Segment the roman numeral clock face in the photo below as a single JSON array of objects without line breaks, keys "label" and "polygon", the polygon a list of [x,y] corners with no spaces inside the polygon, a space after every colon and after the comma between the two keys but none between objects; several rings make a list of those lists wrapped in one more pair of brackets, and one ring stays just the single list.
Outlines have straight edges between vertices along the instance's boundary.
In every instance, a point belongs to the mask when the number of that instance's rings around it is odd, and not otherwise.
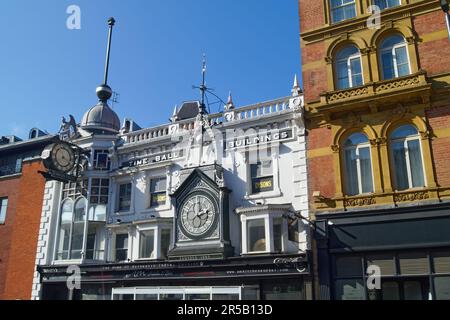
[{"label": "roman numeral clock face", "polygon": [[62,144],[56,144],[51,152],[51,156],[54,167],[58,170],[64,172],[68,172],[74,168],[75,164],[75,156],[73,151],[70,146],[60,143]]},{"label": "roman numeral clock face", "polygon": [[185,235],[192,239],[196,239],[206,237],[213,228],[217,215],[217,210],[212,200],[208,197],[204,195],[193,195],[187,199],[181,207],[180,224],[181,229]]}]

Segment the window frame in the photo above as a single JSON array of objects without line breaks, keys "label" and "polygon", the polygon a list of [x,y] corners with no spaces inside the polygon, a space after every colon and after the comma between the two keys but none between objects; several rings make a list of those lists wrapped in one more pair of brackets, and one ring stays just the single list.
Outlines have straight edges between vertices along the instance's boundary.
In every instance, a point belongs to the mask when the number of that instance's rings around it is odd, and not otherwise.
[{"label": "window frame", "polygon": [[[92,161],[93,166],[93,170],[98,171],[107,171],[111,170],[111,163],[110,154],[109,150],[103,149],[94,149],[93,152],[93,163]],[[99,160],[99,156],[103,156],[101,155],[106,155],[106,167],[100,167],[98,166]]]},{"label": "window frame", "polygon": [[[151,209],[159,209],[165,206],[167,206],[168,198],[168,183],[169,179],[165,176],[156,176],[154,177],[150,177],[149,182],[149,204],[148,208]],[[162,181],[160,180],[165,180],[166,187],[164,191],[160,191],[152,192],[152,183],[155,181]],[[153,205],[153,196],[157,196],[163,194],[164,194],[166,198],[164,203]]]},{"label": "window frame", "polygon": [[[402,5],[402,0],[396,0],[399,2],[396,5],[392,6],[388,6],[387,1],[389,0],[373,0],[373,5],[377,5],[381,10],[385,10],[397,7]],[[383,8],[380,6],[379,5],[378,1],[382,1],[385,5],[385,7]]]},{"label": "window frame", "polygon": [[[268,192],[272,192],[275,190],[275,186],[274,163],[273,159],[268,159],[264,160],[260,160],[253,164],[250,164],[249,168],[250,170],[250,180],[251,186],[250,184],[251,194],[253,195],[262,194]],[[265,179],[271,179],[272,183],[271,190],[255,191],[254,188],[254,183],[257,179],[260,182]],[[268,163],[266,162],[270,162],[270,165],[272,173],[271,175],[267,175],[263,174],[262,175],[258,175],[258,166],[264,167],[264,163]],[[253,176],[253,169],[255,165],[256,167],[256,176]]]},{"label": "window frame", "polygon": [[[113,249],[114,255],[113,259],[115,263],[125,263],[130,261],[130,240],[131,238],[129,233],[127,232],[117,232],[114,237],[114,245]],[[117,246],[117,237],[119,236],[127,236],[127,247],[118,249]],[[118,260],[117,255],[117,251],[120,250],[126,250],[127,254],[126,260]]]},{"label": "window frame", "polygon": [[[347,173],[348,169],[346,165],[347,161],[346,156],[346,151],[351,150],[356,150],[356,157],[357,155],[356,164],[357,168],[358,188],[358,194],[354,195],[349,195],[350,196],[359,196],[366,195],[374,193],[375,189],[375,179],[373,167],[373,162],[371,146],[369,139],[365,133],[360,133],[365,135],[368,140],[364,143],[359,144],[350,146],[344,146],[347,140],[356,133],[352,133],[344,140],[343,153],[343,159],[345,179],[344,178],[345,184],[345,191],[348,196],[348,182]],[[368,147],[371,166],[372,184],[372,191],[364,193],[363,190],[362,178],[361,165],[360,154],[360,150]]]},{"label": "window frame", "polygon": [[[417,130],[417,134],[414,136],[410,136],[399,138],[392,139],[392,138],[389,139],[390,147],[390,162],[394,172],[393,173],[394,186],[396,191],[400,192],[409,190],[427,188],[427,180],[422,143],[419,131],[415,125],[409,124],[405,124],[412,126]],[[403,142],[403,146],[405,151],[404,155],[406,164],[408,181],[408,188],[404,190],[398,190],[398,184],[395,172],[396,169],[394,157],[394,151],[392,145],[399,142]],[[407,143],[411,141],[419,141],[419,149],[421,157],[423,178],[424,182],[424,186],[418,187],[413,187],[413,181],[411,167],[411,161],[409,155],[409,147]],[[393,131],[392,129],[391,135],[398,129],[405,125],[398,125]]]},{"label": "window frame", "polygon": [[[119,182],[117,185],[116,209],[117,214],[126,214],[132,212],[133,206],[133,196],[134,190],[133,183],[130,181],[122,181],[124,182]],[[122,186],[126,186],[129,185],[130,187],[130,193],[129,198],[130,204],[128,208],[124,209],[121,208],[121,197],[122,199],[121,192],[121,188]]]},{"label": "window frame", "polygon": [[[382,80],[391,80],[396,79],[400,77],[404,77],[412,74],[411,61],[408,48],[408,44],[405,38],[402,34],[396,33],[395,34],[391,34],[385,37],[381,42],[381,45],[385,41],[390,37],[397,35],[401,36],[403,38],[404,42],[395,45],[391,47],[386,48],[380,47],[379,55],[379,59],[381,70]],[[399,75],[397,60],[397,55],[396,50],[404,47],[408,64],[408,74],[400,76]],[[394,71],[394,78],[386,78],[383,62],[382,58],[384,53],[390,52]]]},{"label": "window frame", "polygon": [[[351,46],[355,47],[358,51],[358,52],[345,58],[341,59],[337,59],[334,66],[336,89],[339,90],[345,90],[361,86],[364,86],[365,82],[364,81],[364,73],[362,60],[362,56],[360,50],[356,45],[352,44],[353,45],[343,47],[335,53],[337,54],[341,51]],[[348,87],[340,87],[339,82],[339,75],[338,66],[339,62],[346,62],[347,68],[348,83]],[[361,70],[360,76],[361,74],[362,83],[358,85],[353,84],[353,77],[359,74],[353,74],[352,70],[351,61],[359,58],[359,62]]]},{"label": "window frame", "polygon": [[[334,7],[333,4],[333,0],[329,0],[330,18],[331,24],[335,24],[352,19],[358,16],[358,12],[357,1],[355,0],[351,0],[353,1],[344,4],[340,4],[340,5]],[[354,16],[349,18],[345,16],[342,20],[336,21],[334,19],[334,14],[337,10],[341,10],[346,7],[350,7],[348,6],[353,6],[355,14]],[[345,9],[344,12],[345,14]],[[344,13],[343,16],[345,15]]]},{"label": "window frame", "polygon": [[[264,214],[249,215],[241,214],[241,247],[242,255],[249,255],[272,254],[288,253],[289,249],[288,240],[288,224],[286,219],[284,219],[282,214],[278,214],[262,213]],[[257,220],[263,220],[264,224],[266,247],[264,251],[251,251],[249,247],[249,222]],[[281,251],[275,251],[274,225],[277,219],[281,219]]]},{"label": "window frame", "polygon": [[2,225],[6,224],[7,213],[8,207],[8,197],[0,197],[0,225]]}]

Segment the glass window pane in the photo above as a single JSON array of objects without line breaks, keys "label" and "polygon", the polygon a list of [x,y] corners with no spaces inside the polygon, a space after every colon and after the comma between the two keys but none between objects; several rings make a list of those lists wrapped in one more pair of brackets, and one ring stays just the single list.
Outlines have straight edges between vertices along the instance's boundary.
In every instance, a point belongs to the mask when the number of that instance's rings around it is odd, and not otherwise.
[{"label": "glass window pane", "polygon": [[399,255],[400,273],[403,275],[426,275],[430,272],[429,267],[429,263],[428,258],[426,253],[422,253],[407,253]]},{"label": "glass window pane", "polygon": [[396,300],[396,301],[400,300],[400,291],[399,284],[396,282],[384,282],[382,285],[382,300]]},{"label": "glass window pane", "polygon": [[121,261],[127,261],[128,257],[128,241],[129,237],[128,234],[120,234],[116,235],[116,261],[120,262]]},{"label": "glass window pane", "polygon": [[418,129],[411,125],[405,125],[396,129],[391,135],[391,139],[399,139],[418,135]]},{"label": "glass window pane", "polygon": [[408,148],[410,164],[413,187],[423,187],[425,186],[423,166],[421,151],[420,146],[420,140],[415,140],[413,141],[408,141]]},{"label": "glass window pane", "polygon": [[392,52],[390,51],[384,51],[381,56],[382,67],[383,71],[383,80],[387,80],[395,78],[395,68],[394,68]]},{"label": "glass window pane", "polygon": [[404,144],[403,142],[392,143],[392,148],[394,164],[395,177],[396,187],[397,190],[400,191],[409,189],[409,184],[406,159]]},{"label": "glass window pane", "polygon": [[126,184],[120,185],[119,200],[119,211],[129,211],[131,206],[131,182],[130,184]]},{"label": "glass window pane", "polygon": [[363,280],[355,279],[350,279],[348,280],[338,280],[335,282],[336,286],[335,291],[336,289],[336,296],[337,300],[365,300],[365,293],[364,289]]},{"label": "glass window pane", "polygon": [[154,258],[155,245],[154,236],[154,230],[150,230],[148,231],[144,231],[140,233],[140,258],[143,259],[149,259]]},{"label": "glass window pane", "polygon": [[419,281],[405,281],[404,286],[404,299],[408,301],[412,301],[419,300],[417,301],[423,300],[423,292],[422,283]]},{"label": "glass window pane", "polygon": [[256,220],[251,220],[247,221],[247,226],[248,248],[248,252],[262,252],[266,251],[266,247],[265,224],[265,219],[258,219]]},{"label": "glass window pane", "polygon": [[282,231],[282,226],[283,220],[282,218],[278,218],[273,220],[273,227],[274,247],[274,251],[277,252],[282,252],[283,250],[282,242],[283,238]]},{"label": "glass window pane", "polygon": [[78,222],[83,221],[85,221],[86,216],[87,202],[85,199],[81,199],[79,200],[78,200],[75,206],[75,212],[74,221]]},{"label": "glass window pane", "polygon": [[384,254],[382,255],[376,255],[368,257],[367,258],[367,265],[370,266],[372,265],[377,266],[381,269],[381,274],[384,276],[394,276],[396,273],[396,268],[395,259],[394,255]]},{"label": "glass window pane", "polygon": [[347,188],[346,191],[347,195],[351,195],[350,196],[359,194],[358,176],[357,165],[357,157],[355,148],[345,150],[345,179]]},{"label": "glass window pane", "polygon": [[161,254],[163,259],[167,259],[168,253],[170,248],[171,238],[171,230],[169,229],[163,229],[161,235]]},{"label": "glass window pane", "polygon": [[434,272],[438,274],[446,273],[450,273],[450,251],[444,251],[442,252],[437,252],[433,253],[433,258]]},{"label": "glass window pane", "polygon": [[362,193],[370,193],[374,191],[373,188],[373,176],[371,163],[370,148],[366,147],[367,148],[363,148],[359,149],[359,155],[361,174]]},{"label": "glass window pane", "polygon": [[363,273],[363,269],[362,258],[358,256],[354,256],[356,257],[336,257],[335,264],[335,269],[336,275],[337,277],[360,276],[362,277]]},{"label": "glass window pane", "polygon": [[435,279],[434,277],[434,282],[436,295],[436,299],[439,300],[450,300],[450,277],[436,277]]},{"label": "glass window pane", "polygon": [[81,259],[82,257],[82,251],[83,247],[84,235],[85,222],[84,221],[82,222],[75,222],[73,225],[72,233],[71,246],[71,250],[70,259]]}]

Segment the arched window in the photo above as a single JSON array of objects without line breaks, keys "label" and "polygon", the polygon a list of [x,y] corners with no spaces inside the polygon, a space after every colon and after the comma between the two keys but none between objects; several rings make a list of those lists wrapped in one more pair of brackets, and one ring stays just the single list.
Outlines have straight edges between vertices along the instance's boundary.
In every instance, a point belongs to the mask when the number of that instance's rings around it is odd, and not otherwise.
[{"label": "arched window", "polygon": [[337,52],[336,57],[335,55],[336,62],[335,66],[337,89],[345,89],[359,86],[363,85],[362,66],[361,61],[361,57],[359,49],[356,46],[352,45],[344,48]]},{"label": "arched window", "polygon": [[391,79],[408,75],[411,73],[410,67],[410,63],[407,48],[407,44],[405,39],[402,35],[396,34],[388,37],[382,41],[380,48],[380,60],[382,68],[382,76],[384,80]]},{"label": "arched window", "polygon": [[61,213],[59,235],[57,253],[57,260],[82,259],[82,254],[84,238],[84,231],[87,207],[87,201],[85,198],[81,198],[75,202],[71,199],[68,199],[63,202],[61,209]]},{"label": "arched window", "polygon": [[370,193],[374,191],[373,174],[371,160],[370,144],[367,136],[361,133],[355,133],[346,140],[344,144],[344,157],[345,171],[344,180],[346,184],[346,194],[352,196],[362,194]]},{"label": "arched window", "polygon": [[390,139],[392,155],[392,161],[396,190],[400,191],[425,186],[424,169],[422,157],[420,138],[417,128],[411,125],[405,125],[398,128],[391,134]]}]

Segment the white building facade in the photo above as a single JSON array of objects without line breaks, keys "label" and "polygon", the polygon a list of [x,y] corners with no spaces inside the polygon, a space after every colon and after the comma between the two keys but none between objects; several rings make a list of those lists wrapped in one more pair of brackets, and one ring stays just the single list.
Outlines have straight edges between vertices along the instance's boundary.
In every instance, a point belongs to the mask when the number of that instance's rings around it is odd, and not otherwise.
[{"label": "white building facade", "polygon": [[311,248],[308,203],[307,170],[303,96],[296,80],[292,96],[244,107],[235,107],[231,95],[222,113],[208,115],[199,101],[187,102],[175,110],[170,123],[152,128],[142,129],[133,121],[126,118],[121,129],[117,117],[104,100],[87,112],[70,142],[85,151],[84,172],[78,183],[47,182],[37,253],[35,276],[32,295],[34,299],[135,299],[139,300],[196,299],[311,299],[312,283]]}]

